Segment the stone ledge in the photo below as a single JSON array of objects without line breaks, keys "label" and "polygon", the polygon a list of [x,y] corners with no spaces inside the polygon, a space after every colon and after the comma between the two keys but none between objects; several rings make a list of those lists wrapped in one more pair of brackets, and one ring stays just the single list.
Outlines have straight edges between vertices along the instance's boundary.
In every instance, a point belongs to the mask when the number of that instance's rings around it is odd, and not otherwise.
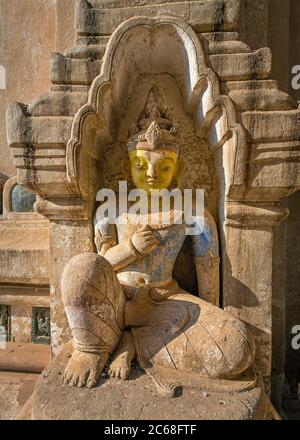
[{"label": "stone ledge", "polygon": [[48,363],[50,359],[50,350],[51,350],[49,345],[44,345],[27,343],[20,344],[18,343],[8,342],[5,350],[0,350],[0,366],[1,370],[20,371],[25,371],[35,373],[40,373],[45,368]]},{"label": "stone ledge", "polygon": [[52,56],[50,64],[51,70],[51,80],[53,84],[65,84],[86,85],[90,85],[95,77],[100,74],[101,66],[103,62],[98,59],[92,61],[88,59],[79,59],[69,58],[63,55],[55,52]]},{"label": "stone ledge", "polygon": [[209,56],[212,68],[222,81],[246,80],[255,79],[268,79],[271,73],[271,52],[269,48],[262,48],[252,53],[227,54],[211,55]]},{"label": "stone ledge", "polygon": [[52,92],[42,95],[31,104],[28,107],[29,112],[32,116],[36,117],[43,116],[74,116],[80,107],[86,103],[88,99],[88,92],[71,92],[55,91],[57,92]]},{"label": "stone ledge", "polygon": [[274,88],[274,89],[237,90],[231,91],[228,95],[235,104],[239,112],[256,110],[259,111],[275,111],[279,110],[283,111],[290,110],[297,108],[294,99],[289,95]]},{"label": "stone ledge", "polygon": [[191,388],[184,388],[182,396],[171,399],[159,395],[151,379],[134,366],[129,381],[119,381],[108,379],[102,379],[99,386],[91,390],[75,388],[62,384],[62,376],[68,357],[68,352],[66,348],[60,355],[53,359],[41,376],[37,383],[31,404],[32,408],[31,419],[36,420],[150,420],[238,420],[264,419],[265,398],[260,387],[256,387],[251,390],[235,394],[210,392]]},{"label": "stone ledge", "polygon": [[250,136],[251,136],[252,142],[259,143],[276,142],[296,141],[300,140],[300,112],[299,108],[294,110],[286,111],[274,111],[246,112],[242,113],[242,120],[245,127],[248,131]]},{"label": "stone ledge", "polygon": [[109,9],[102,8],[102,4],[95,4],[93,8],[86,0],[82,0],[78,3],[76,17],[76,29],[78,34],[85,35],[109,35],[124,21],[133,17],[142,16],[144,17],[171,16],[183,19],[191,24],[197,32],[224,31],[232,31],[238,28],[241,11],[241,4],[240,0],[226,0],[224,11],[220,6],[219,1],[211,1],[203,3],[203,1],[187,1],[182,8],[182,2],[159,2],[159,4],[128,7],[117,7]]}]

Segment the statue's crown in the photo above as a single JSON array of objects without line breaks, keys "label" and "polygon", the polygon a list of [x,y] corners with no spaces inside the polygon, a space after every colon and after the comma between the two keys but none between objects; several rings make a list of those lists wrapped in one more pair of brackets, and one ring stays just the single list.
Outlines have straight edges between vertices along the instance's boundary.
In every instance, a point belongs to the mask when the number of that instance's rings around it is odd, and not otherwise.
[{"label": "statue's crown", "polygon": [[179,153],[179,145],[177,137],[177,129],[167,117],[165,107],[162,103],[162,99],[159,92],[156,88],[150,90],[144,111],[141,114],[135,126],[131,129],[128,144],[128,151],[140,149],[144,150],[167,149],[173,150]]}]

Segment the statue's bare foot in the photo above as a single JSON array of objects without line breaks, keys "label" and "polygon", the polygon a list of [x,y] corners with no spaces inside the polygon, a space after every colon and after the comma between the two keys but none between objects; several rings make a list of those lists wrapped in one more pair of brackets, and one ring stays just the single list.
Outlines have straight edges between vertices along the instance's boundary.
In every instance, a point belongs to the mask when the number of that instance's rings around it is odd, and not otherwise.
[{"label": "statue's bare foot", "polygon": [[100,355],[97,354],[85,353],[75,350],[74,350],[73,354],[66,367],[63,378],[65,384],[72,386],[92,388],[96,386],[98,382],[109,357],[109,353],[104,353]]},{"label": "statue's bare foot", "polygon": [[118,355],[112,362],[109,368],[108,373],[111,378],[120,379],[120,380],[124,380],[128,379],[130,373],[132,360],[132,355],[131,357],[130,352],[122,352],[124,353]]}]

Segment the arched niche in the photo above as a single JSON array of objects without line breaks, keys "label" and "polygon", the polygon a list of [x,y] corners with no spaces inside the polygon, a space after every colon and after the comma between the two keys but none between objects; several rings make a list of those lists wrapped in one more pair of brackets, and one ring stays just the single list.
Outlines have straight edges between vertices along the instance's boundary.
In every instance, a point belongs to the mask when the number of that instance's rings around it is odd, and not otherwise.
[{"label": "arched niche", "polygon": [[126,144],[130,128],[136,121],[144,108],[150,88],[157,86],[166,99],[172,121],[178,126],[181,146],[181,155],[186,164],[185,174],[182,184],[183,188],[204,188],[206,196],[206,207],[211,211],[219,225],[221,242],[224,249],[223,227],[226,217],[226,198],[233,197],[237,199],[243,195],[245,180],[246,133],[238,122],[233,104],[227,96],[221,95],[218,78],[207,64],[203,48],[198,36],[186,22],[170,17],[151,18],[139,17],[128,20],[120,25],[110,38],[104,58],[100,75],[94,80],[90,90],[88,103],[79,110],[75,118],[72,129],[72,136],[67,147],[67,165],[68,179],[79,195],[89,201],[90,215],[93,211],[96,191],[103,187],[111,188],[117,191],[118,180],[123,180],[120,162],[127,155]]},{"label": "arched niche", "polygon": [[[112,156],[114,156],[117,144],[124,141],[130,125],[135,121],[145,102],[147,89],[152,80],[165,83],[169,80],[169,87],[176,93],[176,88],[180,90],[182,107],[182,111],[194,121],[195,127],[207,141],[214,156],[219,185],[220,201],[232,193],[242,193],[245,177],[246,136],[242,127],[238,124],[233,104],[227,96],[221,96],[217,77],[211,69],[207,66],[203,49],[197,35],[187,23],[171,17],[161,17],[153,19],[142,17],[136,17],[125,22],[118,27],[111,37],[105,54],[100,75],[94,81],[90,90],[88,103],[78,111],[73,124],[72,135],[67,148],[67,165],[68,177],[78,194],[86,198],[91,197],[95,191],[104,184],[103,165],[103,152],[108,145]],[[167,91],[166,85],[161,86]]]}]

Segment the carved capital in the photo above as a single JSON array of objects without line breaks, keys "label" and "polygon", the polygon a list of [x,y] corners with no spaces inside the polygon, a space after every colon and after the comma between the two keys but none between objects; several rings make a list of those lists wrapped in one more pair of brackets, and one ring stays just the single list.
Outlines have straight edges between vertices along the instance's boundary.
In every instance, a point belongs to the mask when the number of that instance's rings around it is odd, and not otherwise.
[{"label": "carved capital", "polygon": [[86,200],[81,198],[53,198],[45,199],[38,196],[36,204],[34,205],[35,211],[47,218],[51,221],[88,221],[89,215]]},{"label": "carved capital", "polygon": [[255,204],[251,204],[232,202],[226,202],[226,226],[252,228],[250,227],[271,228],[277,226],[288,217],[290,211],[286,207],[279,205]]}]

